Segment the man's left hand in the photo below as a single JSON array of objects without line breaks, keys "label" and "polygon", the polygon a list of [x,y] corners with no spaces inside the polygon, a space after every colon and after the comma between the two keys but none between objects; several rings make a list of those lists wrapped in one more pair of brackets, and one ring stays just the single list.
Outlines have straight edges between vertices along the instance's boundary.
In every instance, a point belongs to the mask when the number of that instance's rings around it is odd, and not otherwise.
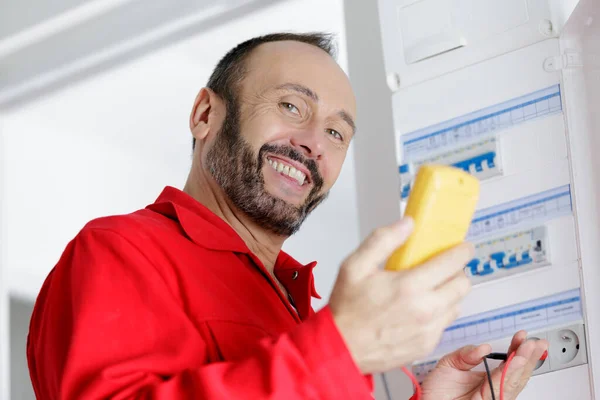
[{"label": "man's left hand", "polygon": [[[492,397],[487,377],[485,372],[471,371],[483,362],[483,357],[491,352],[491,345],[485,344],[478,346],[466,346],[442,358],[434,369],[427,376],[422,386],[424,400],[441,400],[445,399],[462,400],[491,400]],[[531,376],[538,361],[548,348],[548,342],[544,340],[526,340],[526,331],[518,331],[513,338],[507,354],[516,353],[508,367],[504,384],[504,400],[514,400],[523,389]],[[502,371],[505,362],[491,371],[492,380],[496,399],[501,399],[499,394]]]}]

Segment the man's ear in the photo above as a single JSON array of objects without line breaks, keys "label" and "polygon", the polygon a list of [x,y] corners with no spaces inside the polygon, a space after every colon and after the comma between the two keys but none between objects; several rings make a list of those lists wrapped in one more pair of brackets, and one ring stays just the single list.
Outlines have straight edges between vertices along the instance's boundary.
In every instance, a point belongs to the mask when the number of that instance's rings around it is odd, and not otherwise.
[{"label": "man's ear", "polygon": [[196,97],[190,117],[190,127],[193,137],[197,140],[201,140],[205,138],[211,130],[217,129],[215,124],[220,123],[219,119],[224,115],[223,110],[223,103],[217,94],[208,88],[202,88]]}]

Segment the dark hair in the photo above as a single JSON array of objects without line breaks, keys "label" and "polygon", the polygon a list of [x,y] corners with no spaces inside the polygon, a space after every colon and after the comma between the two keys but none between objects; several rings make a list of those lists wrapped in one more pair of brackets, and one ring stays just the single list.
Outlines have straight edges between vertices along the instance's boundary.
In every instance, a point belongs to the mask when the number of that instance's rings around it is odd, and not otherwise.
[{"label": "dark hair", "polygon": [[[218,63],[212,73],[206,86],[214,91],[217,95],[221,96],[225,102],[228,114],[232,107],[237,107],[237,94],[239,86],[246,74],[245,61],[254,49],[260,45],[265,43],[291,40],[306,43],[319,48],[328,53],[331,57],[336,58],[337,51],[333,35],[331,34],[317,32],[311,33],[295,33],[284,32],[268,34],[250,39],[239,44],[228,52]],[[195,146],[195,139],[193,139],[193,149]]]}]

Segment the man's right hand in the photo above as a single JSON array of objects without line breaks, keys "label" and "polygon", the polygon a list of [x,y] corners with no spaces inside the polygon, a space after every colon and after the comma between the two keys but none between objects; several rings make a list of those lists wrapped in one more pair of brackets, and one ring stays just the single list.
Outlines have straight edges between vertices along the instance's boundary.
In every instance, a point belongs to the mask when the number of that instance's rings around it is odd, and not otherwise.
[{"label": "man's right hand", "polygon": [[411,233],[413,225],[411,219],[405,218],[394,224],[376,230],[342,263],[329,303],[335,322],[360,370],[365,374],[382,372],[408,364],[429,354],[437,345],[445,328],[458,316],[460,302],[470,290],[470,282],[463,270],[465,265],[475,255],[472,244],[465,243],[453,248],[417,267],[406,271],[387,271],[379,268],[398,246],[404,243]]}]

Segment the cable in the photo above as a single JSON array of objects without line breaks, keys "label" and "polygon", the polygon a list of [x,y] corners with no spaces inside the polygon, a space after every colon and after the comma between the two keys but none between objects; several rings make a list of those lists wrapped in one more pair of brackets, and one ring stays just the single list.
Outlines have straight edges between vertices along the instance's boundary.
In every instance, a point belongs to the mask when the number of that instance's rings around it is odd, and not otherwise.
[{"label": "cable", "polygon": [[384,387],[386,394],[388,400],[393,400],[390,392],[389,387],[385,373],[382,373],[382,379],[384,386]]},{"label": "cable", "polygon": [[421,400],[422,394],[422,390],[420,385],[418,381],[411,371],[410,371],[405,367],[401,367],[402,371],[407,375],[412,382],[414,387],[414,393],[410,400]]},{"label": "cable", "polygon": [[483,359],[487,376],[490,389],[492,396],[492,400],[496,400],[494,391],[493,386],[491,375],[487,360],[487,357],[484,357]]},{"label": "cable", "polygon": [[[491,353],[485,356],[483,359],[492,397],[492,400],[496,400],[490,371],[487,359],[492,359],[506,361],[502,371],[500,386],[500,400],[504,400],[504,383],[509,365],[515,355],[515,351],[508,356],[506,353]],[[415,376],[405,367],[401,367],[402,371],[407,375],[412,382],[414,387],[414,393],[410,400],[421,400],[422,394],[421,386]],[[545,360],[548,354],[546,350],[540,359],[541,360]],[[387,383],[384,375],[384,384],[387,390]]]},{"label": "cable", "polygon": [[490,359],[505,361],[508,359],[507,353],[491,353],[487,355],[486,354],[485,358]]}]

